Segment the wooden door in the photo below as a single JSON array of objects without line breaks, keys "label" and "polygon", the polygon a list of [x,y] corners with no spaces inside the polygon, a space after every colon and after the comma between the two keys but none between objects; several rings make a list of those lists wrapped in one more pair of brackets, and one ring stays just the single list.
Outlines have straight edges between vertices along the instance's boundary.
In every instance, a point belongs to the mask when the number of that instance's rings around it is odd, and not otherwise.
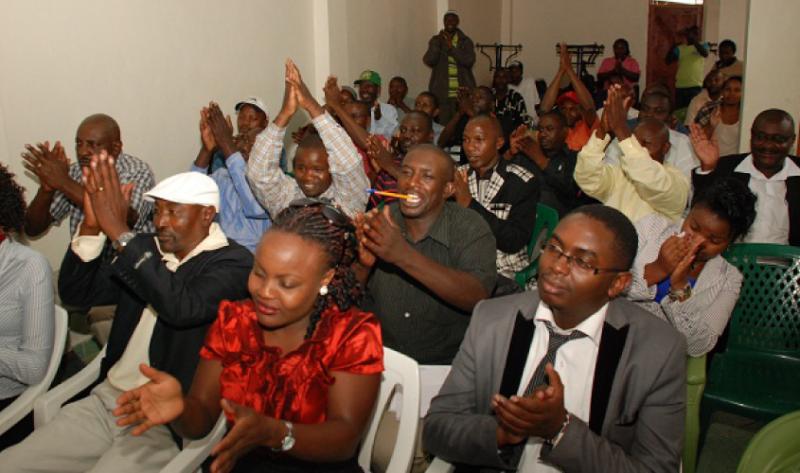
[{"label": "wooden door", "polygon": [[703,9],[702,5],[685,5],[669,3],[655,2],[651,1],[649,10],[646,85],[657,83],[665,84],[674,94],[675,75],[677,68],[677,61],[667,66],[665,59],[668,51],[676,42],[681,41],[678,32],[689,26],[696,25],[701,28],[701,38],[703,38],[702,29],[702,21]]}]

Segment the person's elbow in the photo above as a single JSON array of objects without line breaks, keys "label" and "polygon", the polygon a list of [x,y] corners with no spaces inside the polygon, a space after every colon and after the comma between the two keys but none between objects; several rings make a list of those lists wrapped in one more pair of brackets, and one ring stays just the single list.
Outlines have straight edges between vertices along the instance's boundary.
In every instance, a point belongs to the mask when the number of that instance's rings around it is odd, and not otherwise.
[{"label": "person's elbow", "polygon": [[40,350],[24,352],[20,354],[30,361],[20,371],[19,382],[26,385],[31,386],[35,385],[41,382],[45,377],[52,351],[52,342],[50,348]]}]

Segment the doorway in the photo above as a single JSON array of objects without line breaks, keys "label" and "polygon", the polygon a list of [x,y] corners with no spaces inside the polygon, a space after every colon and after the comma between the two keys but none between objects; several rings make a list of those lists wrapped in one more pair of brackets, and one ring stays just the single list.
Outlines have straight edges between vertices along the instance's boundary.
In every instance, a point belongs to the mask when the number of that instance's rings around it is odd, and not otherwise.
[{"label": "doorway", "polygon": [[666,85],[672,93],[674,98],[675,76],[678,65],[676,61],[667,66],[665,59],[668,52],[679,39],[679,32],[688,27],[695,25],[702,29],[703,23],[703,5],[690,5],[651,0],[649,9],[646,84],[647,85],[658,83]]}]

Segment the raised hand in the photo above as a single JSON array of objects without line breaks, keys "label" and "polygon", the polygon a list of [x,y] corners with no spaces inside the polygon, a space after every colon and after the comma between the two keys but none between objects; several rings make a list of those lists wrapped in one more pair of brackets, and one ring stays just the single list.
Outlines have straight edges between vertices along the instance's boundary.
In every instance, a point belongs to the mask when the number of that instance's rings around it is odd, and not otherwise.
[{"label": "raised hand", "polygon": [[291,60],[287,61],[288,74],[287,79],[293,86],[297,99],[298,105],[307,111],[312,118],[322,114],[324,111],[320,105],[312,95],[306,85],[303,81],[298,68]]},{"label": "raised hand", "polygon": [[716,167],[720,158],[719,146],[715,137],[709,138],[699,124],[693,123],[689,125],[691,143],[695,153],[701,163],[701,171],[713,171]]},{"label": "raised hand", "polygon": [[467,169],[456,170],[453,182],[454,186],[454,199],[459,205],[465,208],[469,207],[472,200],[472,196],[469,189]]},{"label": "raised hand", "polygon": [[283,422],[262,415],[251,408],[237,404],[224,398],[221,402],[222,409],[233,423],[233,427],[229,430],[226,436],[212,449],[211,454],[215,458],[211,466],[211,473],[226,473],[231,471],[239,458],[257,446],[265,445],[276,446],[286,434]]},{"label": "raised hand", "polygon": [[208,107],[207,122],[215,141],[226,158],[234,154],[237,150],[234,142],[232,125],[226,119],[217,103],[211,102]]},{"label": "raised hand", "polygon": [[564,406],[564,387],[557,372],[549,362],[545,369],[550,382],[549,386],[535,390],[530,397],[511,396],[510,400],[498,394],[494,396],[492,403],[499,426],[514,440],[520,441],[525,437],[536,437],[546,439],[551,439],[557,435],[566,418],[567,412]]},{"label": "raised hand", "polygon": [[114,158],[109,156],[105,150],[92,156],[89,168],[90,179],[84,179],[84,184],[90,197],[92,207],[99,227],[113,242],[123,233],[131,231],[127,221],[129,206],[114,164]]},{"label": "raised hand", "polygon": [[294,78],[294,69],[290,69],[290,64],[294,64],[287,58],[285,66],[285,83],[284,96],[281,110],[276,117],[273,123],[278,127],[285,128],[292,117],[296,113],[298,106],[298,102],[296,88],[290,78]]},{"label": "raised hand", "polygon": [[341,100],[341,91],[338,85],[336,76],[329,76],[327,79],[323,89],[326,104],[334,109],[338,109],[342,105]]},{"label": "raised hand", "polygon": [[365,238],[364,241],[366,248],[379,258],[391,264],[395,264],[401,261],[408,253],[410,246],[402,234],[398,226],[393,220],[390,214],[389,207],[385,206],[381,212],[374,212],[367,215],[367,221],[364,223],[363,228]]},{"label": "raised hand", "polygon": [[631,135],[630,129],[627,123],[627,112],[625,108],[626,100],[630,100],[624,94],[620,86],[615,84],[609,88],[607,104],[604,110],[604,115],[607,115],[607,125],[620,142]]},{"label": "raised hand", "polygon": [[210,152],[214,150],[217,146],[217,144],[211,129],[208,122],[208,117],[209,109],[205,106],[200,113],[200,117],[199,128],[202,142],[204,147],[206,151]]},{"label": "raised hand", "polygon": [[563,72],[567,72],[572,71],[572,67],[569,53],[565,42],[561,42],[559,45],[559,58],[560,68]]},{"label": "raised hand", "polygon": [[51,192],[58,190],[63,190],[64,186],[71,181],[69,174],[69,163],[61,143],[57,141],[51,150],[48,141],[42,143],[38,143],[35,147],[29,144],[25,146],[27,151],[21,154],[24,161],[23,166],[29,171],[37,176],[44,191]]},{"label": "raised hand", "polygon": [[144,364],[140,364],[140,370],[150,381],[142,386],[124,393],[117,398],[117,406],[112,414],[119,418],[116,425],[123,426],[135,425],[131,433],[135,436],[141,435],[152,427],[166,424],[178,418],[184,410],[184,402],[179,381],[170,375]]}]

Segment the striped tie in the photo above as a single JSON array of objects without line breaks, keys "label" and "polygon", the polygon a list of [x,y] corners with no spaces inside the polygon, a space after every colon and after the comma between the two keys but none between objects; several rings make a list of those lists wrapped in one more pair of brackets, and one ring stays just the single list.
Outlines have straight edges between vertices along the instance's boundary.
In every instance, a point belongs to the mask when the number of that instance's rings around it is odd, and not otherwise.
[{"label": "striped tie", "polygon": [[533,376],[524,393],[526,397],[530,396],[536,388],[545,384],[550,384],[545,370],[546,363],[551,363],[555,366],[555,359],[559,348],[569,341],[586,337],[588,336],[584,333],[576,330],[567,335],[563,335],[555,333],[551,325],[546,322],[546,326],[549,333],[549,339],[547,351],[534,372]]}]

